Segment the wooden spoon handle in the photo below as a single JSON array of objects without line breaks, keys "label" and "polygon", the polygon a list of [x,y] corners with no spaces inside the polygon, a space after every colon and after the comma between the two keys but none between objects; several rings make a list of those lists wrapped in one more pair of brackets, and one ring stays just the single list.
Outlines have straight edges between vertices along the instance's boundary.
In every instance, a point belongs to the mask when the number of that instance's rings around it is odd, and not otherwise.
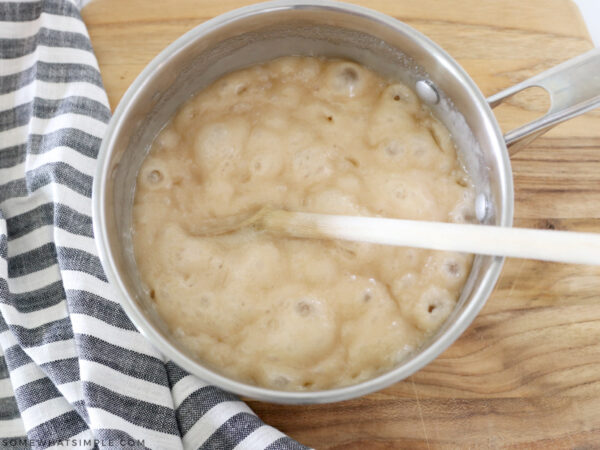
[{"label": "wooden spoon handle", "polygon": [[516,228],[469,224],[463,224],[395,219],[292,212],[281,210],[271,210],[262,216],[258,227],[275,233],[296,237],[337,239],[440,250],[541,260],[580,264],[600,265],[600,234],[575,232]]}]

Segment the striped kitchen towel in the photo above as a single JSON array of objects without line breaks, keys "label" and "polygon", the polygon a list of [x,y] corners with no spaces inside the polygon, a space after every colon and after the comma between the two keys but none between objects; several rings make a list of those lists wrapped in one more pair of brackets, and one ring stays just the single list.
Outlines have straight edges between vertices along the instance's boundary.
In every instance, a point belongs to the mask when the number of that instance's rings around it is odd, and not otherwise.
[{"label": "striped kitchen towel", "polygon": [[69,0],[0,2],[0,448],[47,448],[51,447],[176,449],[183,448],[297,449],[306,448],[263,422],[242,402],[233,395],[202,382],[165,359],[139,334],[123,311],[102,270],[95,247],[91,219],[91,189],[97,153],[111,113],[93,51],[76,2]]}]

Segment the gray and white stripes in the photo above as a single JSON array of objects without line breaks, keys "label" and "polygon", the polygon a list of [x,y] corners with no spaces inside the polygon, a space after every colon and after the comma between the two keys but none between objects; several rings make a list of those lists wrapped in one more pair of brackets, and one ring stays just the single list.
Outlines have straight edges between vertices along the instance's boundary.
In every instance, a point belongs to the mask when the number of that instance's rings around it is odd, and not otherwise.
[{"label": "gray and white stripes", "polygon": [[297,449],[306,448],[265,424],[238,398],[204,383],[162,358],[134,328],[106,279],[96,253],[91,222],[91,189],[96,155],[111,113],[88,36],[75,2],[68,0],[42,0],[36,1],[0,2],[0,446],[12,448],[48,448],[68,444],[82,448],[100,447],[170,449],[184,448]]}]

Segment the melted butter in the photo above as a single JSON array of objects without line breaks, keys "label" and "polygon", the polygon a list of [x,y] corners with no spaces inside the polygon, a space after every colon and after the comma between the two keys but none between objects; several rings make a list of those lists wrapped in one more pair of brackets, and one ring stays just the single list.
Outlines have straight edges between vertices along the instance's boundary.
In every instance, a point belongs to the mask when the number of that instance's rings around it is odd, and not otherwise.
[{"label": "melted butter", "polygon": [[205,363],[227,375],[254,384],[284,390],[316,390],[352,384],[387,371],[413,351],[443,323],[455,305],[472,263],[470,255],[344,242],[284,238],[247,230],[222,236],[198,237],[189,231],[207,219],[248,213],[263,205],[289,210],[444,221],[464,221],[473,216],[473,187],[457,159],[456,150],[447,130],[407,86],[381,78],[365,67],[346,61],[289,56],[224,76],[183,105],[155,141],[139,173],[134,204],[134,248],[139,270],[163,319],[180,342]]}]

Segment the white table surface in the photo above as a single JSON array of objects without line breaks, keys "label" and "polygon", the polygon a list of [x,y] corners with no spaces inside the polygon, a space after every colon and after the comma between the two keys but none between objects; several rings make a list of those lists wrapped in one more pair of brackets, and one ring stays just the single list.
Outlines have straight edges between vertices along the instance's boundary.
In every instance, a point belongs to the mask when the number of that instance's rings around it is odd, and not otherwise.
[{"label": "white table surface", "polygon": [[600,0],[574,0],[579,7],[583,17],[587,25],[590,34],[596,47],[600,47]]}]

